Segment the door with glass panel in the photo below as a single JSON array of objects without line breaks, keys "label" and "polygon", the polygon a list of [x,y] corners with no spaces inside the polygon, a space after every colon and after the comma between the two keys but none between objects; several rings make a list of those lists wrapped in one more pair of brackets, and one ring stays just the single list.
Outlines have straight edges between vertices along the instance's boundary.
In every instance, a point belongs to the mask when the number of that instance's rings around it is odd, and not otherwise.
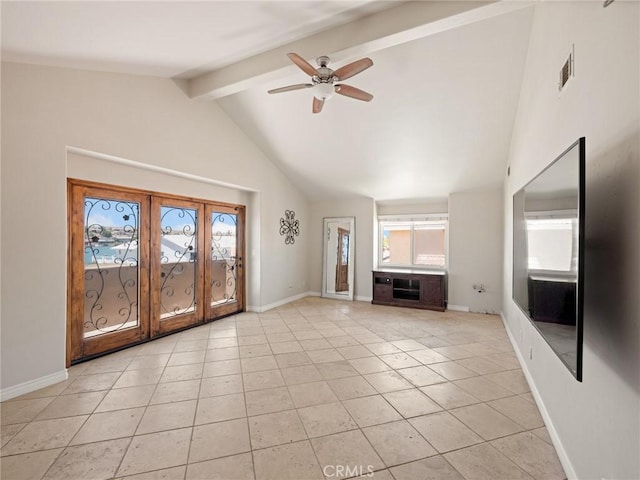
[{"label": "door with glass panel", "polygon": [[204,299],[207,305],[205,314],[206,318],[214,318],[238,312],[244,310],[244,280],[243,257],[245,211],[244,207],[221,204],[207,204],[205,210],[207,233],[205,237],[205,248],[208,253],[206,259]]},{"label": "door with glass panel", "polygon": [[69,362],[88,357],[149,338],[149,314],[148,301],[149,197],[138,193],[71,185],[69,192],[70,211],[69,268],[70,282],[68,287],[70,318],[67,349]]},{"label": "door with glass panel", "polygon": [[201,225],[204,209],[202,204],[190,201],[153,196],[151,200],[151,330],[152,337],[203,322],[204,316],[202,297],[204,270],[204,264],[201,258],[201,246],[203,242]]},{"label": "door with glass panel", "polygon": [[67,364],[148,340],[178,330],[244,310],[244,283],[243,266],[244,244],[244,206],[159,194],[69,179],[69,255]]}]

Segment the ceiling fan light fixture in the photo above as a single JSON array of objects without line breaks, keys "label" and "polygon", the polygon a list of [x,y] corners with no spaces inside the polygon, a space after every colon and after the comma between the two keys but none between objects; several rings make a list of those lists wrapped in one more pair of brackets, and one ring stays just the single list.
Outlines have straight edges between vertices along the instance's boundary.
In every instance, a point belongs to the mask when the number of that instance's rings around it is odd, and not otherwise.
[{"label": "ceiling fan light fixture", "polygon": [[326,100],[332,97],[334,93],[334,85],[331,83],[322,82],[315,85],[312,90],[315,97],[321,100]]},{"label": "ceiling fan light fixture", "polygon": [[268,90],[269,94],[279,93],[308,88],[311,90],[313,96],[312,113],[316,114],[321,112],[325,101],[332,97],[335,93],[361,101],[368,102],[373,99],[373,95],[349,85],[336,83],[349,78],[367,69],[373,65],[373,61],[369,58],[363,58],[342,67],[334,71],[327,66],[330,61],[329,57],[323,56],[317,58],[318,69],[312,67],[306,60],[296,53],[287,53],[288,58],[311,78],[311,83],[291,85]]}]

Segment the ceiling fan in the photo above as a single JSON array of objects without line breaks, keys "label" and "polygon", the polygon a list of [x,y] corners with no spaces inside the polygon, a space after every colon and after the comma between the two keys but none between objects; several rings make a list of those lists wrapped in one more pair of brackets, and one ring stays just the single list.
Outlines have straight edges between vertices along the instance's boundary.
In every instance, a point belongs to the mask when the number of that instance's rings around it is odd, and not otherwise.
[{"label": "ceiling fan", "polygon": [[312,109],[313,113],[321,113],[325,101],[332,96],[334,92],[349,97],[359,100],[368,102],[373,99],[373,95],[352,86],[335,82],[340,82],[349,78],[365,70],[373,65],[371,58],[363,58],[339,68],[335,71],[328,67],[330,60],[328,56],[321,56],[316,59],[319,68],[315,68],[300,56],[295,53],[288,53],[287,55],[293,63],[306,73],[311,76],[311,83],[297,84],[273,89],[268,91],[269,94],[279,93],[308,88],[313,88],[313,105]]}]

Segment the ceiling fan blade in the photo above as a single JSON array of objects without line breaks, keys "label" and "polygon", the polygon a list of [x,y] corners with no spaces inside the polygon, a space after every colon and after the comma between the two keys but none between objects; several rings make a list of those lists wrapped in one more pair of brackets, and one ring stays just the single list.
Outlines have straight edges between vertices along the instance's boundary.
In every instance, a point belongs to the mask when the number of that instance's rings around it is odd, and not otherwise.
[{"label": "ceiling fan blade", "polygon": [[313,97],[313,108],[312,110],[314,114],[316,113],[320,113],[322,110],[324,104],[324,100],[321,100],[315,97]]},{"label": "ceiling fan blade", "polygon": [[294,84],[296,85],[292,85],[278,88],[274,89],[268,91],[269,94],[279,93],[302,89],[307,88],[313,87],[313,84]]},{"label": "ceiling fan blade", "polygon": [[319,75],[318,71],[310,64],[304,59],[296,53],[288,53],[287,55],[291,61],[295,64],[302,70],[309,75],[313,77]]},{"label": "ceiling fan blade", "polygon": [[341,84],[335,86],[335,92],[339,94],[359,100],[368,102],[373,99],[373,95],[366,92],[357,88],[351,86],[349,85]]},{"label": "ceiling fan blade", "polygon": [[365,70],[373,65],[373,61],[369,58],[363,58],[342,67],[338,69],[334,72],[334,76],[338,77],[339,81],[345,80]]}]

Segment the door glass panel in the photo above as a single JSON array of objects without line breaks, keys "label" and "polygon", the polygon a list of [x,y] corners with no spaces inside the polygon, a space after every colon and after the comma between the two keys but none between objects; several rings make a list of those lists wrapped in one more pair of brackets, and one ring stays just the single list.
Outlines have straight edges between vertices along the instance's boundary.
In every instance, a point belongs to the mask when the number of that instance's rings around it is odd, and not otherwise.
[{"label": "door glass panel", "polygon": [[211,287],[211,306],[237,302],[237,258],[236,254],[237,240],[237,215],[229,213],[211,212],[211,266],[209,279]]},{"label": "door glass panel", "polygon": [[349,247],[349,235],[345,233],[342,237],[341,258],[341,265],[348,265]]},{"label": "door glass panel", "polygon": [[84,339],[139,326],[139,316],[138,301],[139,297],[138,238],[140,204],[136,202],[85,197],[84,202],[84,308],[83,334]]},{"label": "door glass panel", "polygon": [[196,307],[196,298],[197,270],[196,266],[197,236],[197,213],[195,209],[167,206],[161,206],[161,216],[160,261],[161,265],[160,282],[160,320],[167,320],[178,315],[194,312]]}]

